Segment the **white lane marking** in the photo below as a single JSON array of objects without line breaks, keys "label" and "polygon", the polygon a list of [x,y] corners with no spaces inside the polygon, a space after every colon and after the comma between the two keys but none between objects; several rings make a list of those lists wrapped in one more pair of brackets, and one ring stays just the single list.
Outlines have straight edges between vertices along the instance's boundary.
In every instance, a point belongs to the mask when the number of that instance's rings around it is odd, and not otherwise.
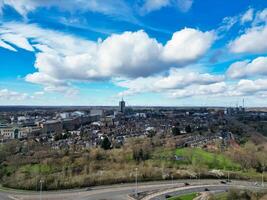
[{"label": "white lane marking", "polygon": [[7,197],[13,200],[19,200],[21,199],[10,195]]}]

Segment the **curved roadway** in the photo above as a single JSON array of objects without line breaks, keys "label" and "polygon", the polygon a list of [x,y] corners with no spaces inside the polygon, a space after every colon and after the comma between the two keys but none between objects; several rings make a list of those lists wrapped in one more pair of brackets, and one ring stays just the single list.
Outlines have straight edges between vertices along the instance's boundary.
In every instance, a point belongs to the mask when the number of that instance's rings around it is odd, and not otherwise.
[{"label": "curved roadway", "polygon": [[[232,181],[229,185],[221,184],[219,180],[179,180],[172,183],[171,181],[150,182],[138,184],[138,191],[144,191],[151,192],[150,198],[144,198],[148,200],[165,199],[165,194],[169,194],[176,195],[189,193],[194,192],[200,192],[207,188],[211,191],[222,191],[227,189],[230,187],[237,187],[256,188],[252,182],[238,181]],[[135,189],[135,184],[120,184],[122,185],[101,186],[93,187],[85,189],[69,190],[46,192],[42,192],[42,200],[103,200],[125,200],[129,199],[128,195],[134,193]],[[19,191],[13,190],[9,190],[7,191],[0,191],[0,200],[40,200],[40,194],[36,192]],[[185,187],[184,184],[186,182],[191,184]]]}]

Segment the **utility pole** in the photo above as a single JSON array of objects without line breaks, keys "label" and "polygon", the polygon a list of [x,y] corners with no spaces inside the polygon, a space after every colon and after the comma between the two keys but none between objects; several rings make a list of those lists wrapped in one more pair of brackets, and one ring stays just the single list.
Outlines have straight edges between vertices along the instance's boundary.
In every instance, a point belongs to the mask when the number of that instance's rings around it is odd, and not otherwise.
[{"label": "utility pole", "polygon": [[135,196],[138,197],[138,168],[135,168],[135,173],[136,171],[135,176],[135,187],[136,185],[135,192]]},{"label": "utility pole", "polygon": [[173,175],[171,175],[172,182],[172,186],[173,184],[174,186]]},{"label": "utility pole", "polygon": [[44,182],[41,178],[40,183],[40,200],[42,200],[42,187]]}]

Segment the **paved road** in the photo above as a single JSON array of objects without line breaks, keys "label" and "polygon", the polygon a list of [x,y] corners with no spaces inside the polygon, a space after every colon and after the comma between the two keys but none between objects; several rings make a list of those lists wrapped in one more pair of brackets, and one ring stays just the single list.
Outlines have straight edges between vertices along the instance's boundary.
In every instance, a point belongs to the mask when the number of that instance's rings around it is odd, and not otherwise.
[{"label": "paved road", "polygon": [[0,200],[11,200],[11,199],[7,197],[9,196],[5,193],[1,193],[0,191]]},{"label": "paved road", "polygon": [[[134,192],[135,184],[121,184],[123,185],[103,186],[93,187],[88,189],[72,190],[59,191],[51,192],[44,192],[42,196],[42,200],[103,200],[126,200],[128,199],[127,195]],[[187,192],[188,188],[184,187],[184,182],[189,182],[191,186],[190,187],[194,186],[209,185],[212,190],[219,190],[223,189],[229,186],[221,185],[219,180],[203,180],[199,181],[185,180],[174,181],[173,185],[171,181],[151,182],[145,183],[141,183],[138,188],[139,191],[154,191],[159,189],[163,190],[173,188],[183,188],[180,192]],[[26,193],[28,192],[20,192],[16,191],[2,192],[0,190],[0,200],[39,200],[39,193],[32,192]],[[249,187],[253,187],[253,183],[241,181],[234,181],[230,184],[237,186],[243,185]],[[203,191],[203,188],[200,187],[199,190]],[[188,192],[191,192],[190,188]]]},{"label": "paved road", "polygon": [[216,193],[221,192],[225,192],[231,188],[233,187],[241,189],[258,189],[260,188],[251,186],[231,185],[224,185],[218,184],[220,185],[216,185],[190,186],[176,189],[176,191],[168,192],[163,194],[157,195],[150,197],[145,198],[144,200],[164,200],[166,199],[165,196],[167,194],[171,196],[178,196],[186,194],[203,192],[207,190],[208,188],[208,191]]}]

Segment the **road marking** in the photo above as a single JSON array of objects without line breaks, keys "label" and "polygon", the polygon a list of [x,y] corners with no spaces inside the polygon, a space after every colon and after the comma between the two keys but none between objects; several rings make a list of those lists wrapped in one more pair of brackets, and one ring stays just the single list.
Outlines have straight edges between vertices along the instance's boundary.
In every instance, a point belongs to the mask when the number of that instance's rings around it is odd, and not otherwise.
[{"label": "road marking", "polygon": [[[174,192],[186,190],[190,189],[199,188],[211,187],[218,186],[226,186],[224,185],[194,185],[196,186],[181,187],[177,188],[173,188],[159,192],[149,195],[141,199],[144,200],[151,200],[151,199],[159,196],[162,195]],[[231,185],[226,185],[229,186]]]},{"label": "road marking", "polygon": [[19,200],[21,199],[10,195],[7,197],[13,200]]}]

